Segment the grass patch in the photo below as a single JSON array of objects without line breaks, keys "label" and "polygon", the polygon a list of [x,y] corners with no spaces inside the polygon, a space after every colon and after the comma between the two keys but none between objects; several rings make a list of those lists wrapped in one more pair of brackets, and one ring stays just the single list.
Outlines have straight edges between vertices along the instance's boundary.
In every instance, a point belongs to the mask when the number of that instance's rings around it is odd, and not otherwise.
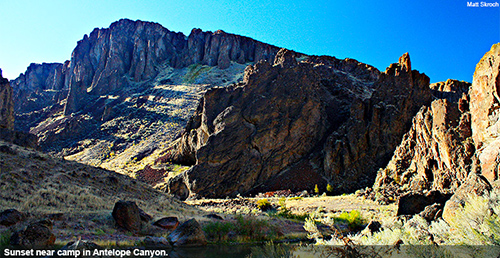
[{"label": "grass patch", "polygon": [[208,239],[214,242],[244,242],[267,241],[277,239],[278,235],[277,229],[264,220],[260,220],[252,216],[248,216],[238,215],[235,221],[230,222],[228,221],[223,222],[219,221],[211,222],[203,226],[203,229]]},{"label": "grass patch", "polygon": [[360,212],[356,210],[353,210],[349,212],[344,212],[342,213],[338,216],[333,218],[335,223],[346,224],[349,228],[349,229],[354,231],[362,229],[365,223],[364,219],[362,217]]},{"label": "grass patch", "polygon": [[294,214],[286,205],[286,199],[283,197],[279,199],[279,205],[280,207],[278,211],[270,213],[271,216],[280,217],[282,218],[296,220],[301,221],[305,221],[309,216],[310,215],[305,213],[301,214]]},{"label": "grass patch", "polygon": [[188,71],[184,77],[184,82],[189,83],[194,83],[196,80],[201,74],[209,72],[213,67],[208,66],[204,65],[197,64],[193,64],[188,67]]}]

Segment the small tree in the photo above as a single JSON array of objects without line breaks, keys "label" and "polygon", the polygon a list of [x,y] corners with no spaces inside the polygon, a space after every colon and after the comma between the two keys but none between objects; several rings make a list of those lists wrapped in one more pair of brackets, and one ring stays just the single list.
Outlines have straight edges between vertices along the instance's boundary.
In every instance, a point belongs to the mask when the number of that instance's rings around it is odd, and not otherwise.
[{"label": "small tree", "polygon": [[327,184],[326,191],[328,195],[331,195],[332,194],[334,190],[332,186],[329,184]]}]

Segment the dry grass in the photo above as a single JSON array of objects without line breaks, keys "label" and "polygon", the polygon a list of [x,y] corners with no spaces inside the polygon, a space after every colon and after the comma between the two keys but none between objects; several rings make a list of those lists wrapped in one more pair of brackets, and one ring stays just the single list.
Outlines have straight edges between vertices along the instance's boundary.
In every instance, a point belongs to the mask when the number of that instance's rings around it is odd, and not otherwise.
[{"label": "dry grass", "polygon": [[[83,236],[88,239],[103,241],[135,241],[133,237],[149,234],[164,234],[151,225],[144,225],[142,231],[132,236],[117,229],[111,216],[111,212],[116,202],[122,199],[136,202],[138,206],[156,219],[168,216],[176,216],[182,221],[192,218],[203,219],[204,212],[176,200],[144,183],[114,172],[53,157],[49,155],[3,142],[0,142],[0,172],[0,206],[2,210],[13,208],[28,214],[28,220],[23,224],[16,226],[18,229],[31,221],[46,217],[52,214],[62,214],[62,218],[55,221],[54,230],[59,241],[71,240],[77,236]],[[9,229],[0,225],[0,233]]]}]

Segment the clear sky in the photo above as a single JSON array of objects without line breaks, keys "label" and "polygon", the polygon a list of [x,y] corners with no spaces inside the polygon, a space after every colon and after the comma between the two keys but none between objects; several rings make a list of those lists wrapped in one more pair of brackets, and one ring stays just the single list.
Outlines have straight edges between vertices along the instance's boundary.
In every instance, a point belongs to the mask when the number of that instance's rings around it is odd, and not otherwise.
[{"label": "clear sky", "polygon": [[259,1],[224,0],[220,1],[210,0],[159,1],[147,0],[138,1],[124,0],[114,1],[63,0],[23,1],[0,0],[0,66],[5,77],[13,79],[23,72],[30,63],[53,62],[62,62],[69,59],[77,41],[97,27],[102,28],[121,18],[158,22],[170,30],[183,32],[187,36],[193,27],[213,31],[220,29],[232,33],[248,36],[261,41],[308,54],[329,55],[339,58],[353,58],[383,70],[405,52],[410,52],[413,68],[425,73],[435,82],[450,78],[471,81],[476,64],[493,43],[500,42],[500,7],[467,7],[467,1],[453,0],[363,1],[306,0],[302,1],[285,0]]}]

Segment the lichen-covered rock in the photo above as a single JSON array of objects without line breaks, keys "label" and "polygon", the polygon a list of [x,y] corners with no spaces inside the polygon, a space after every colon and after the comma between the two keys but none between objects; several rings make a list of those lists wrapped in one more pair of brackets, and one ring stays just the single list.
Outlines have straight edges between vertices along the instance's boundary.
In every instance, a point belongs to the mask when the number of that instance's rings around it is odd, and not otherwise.
[{"label": "lichen-covered rock", "polygon": [[500,154],[500,98],[499,94],[500,90],[500,43],[492,46],[491,50],[485,54],[476,67],[470,92],[470,107],[472,135],[476,149],[482,174],[491,182],[497,180],[499,176],[500,163],[498,158]]},{"label": "lichen-covered rock", "polygon": [[199,223],[195,219],[191,219],[181,224],[179,227],[178,227],[170,234],[168,235],[168,239],[171,244],[175,247],[183,247],[202,246],[206,245],[207,241],[204,233]]},{"label": "lichen-covered rock", "polygon": [[14,130],[14,111],[13,94],[13,90],[7,78],[3,78],[1,68],[0,71],[0,128],[5,128],[10,130]]}]

